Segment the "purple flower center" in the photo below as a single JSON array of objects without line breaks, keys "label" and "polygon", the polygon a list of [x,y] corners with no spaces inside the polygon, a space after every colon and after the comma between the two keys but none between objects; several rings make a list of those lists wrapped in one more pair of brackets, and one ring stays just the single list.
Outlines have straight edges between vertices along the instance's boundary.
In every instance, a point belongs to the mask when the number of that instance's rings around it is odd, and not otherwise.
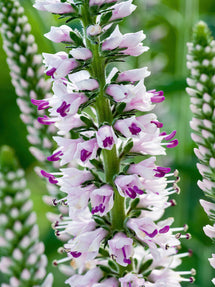
[{"label": "purple flower center", "polygon": [[91,213],[93,214],[99,212],[103,213],[105,211],[105,207],[102,203],[97,206],[93,208],[92,209]]},{"label": "purple flower center", "polygon": [[164,138],[167,142],[168,141],[172,139],[173,139],[176,134],[176,130],[173,131],[173,132]]},{"label": "purple flower center", "polygon": [[125,247],[123,247],[122,250],[124,258],[123,262],[129,264],[131,264],[131,260],[127,258],[126,257]]},{"label": "purple flower center", "polygon": [[69,253],[74,257],[75,258],[76,258],[80,257],[82,253],[80,252],[74,251]]},{"label": "purple flower center", "polygon": [[54,74],[56,70],[56,68],[52,67],[54,68],[52,68],[46,72],[47,77],[48,76],[52,76],[50,77],[54,78]]},{"label": "purple flower center", "polygon": [[134,187],[128,187],[125,191],[126,194],[133,199],[138,195],[136,194],[141,194],[145,193],[136,186],[132,186]]},{"label": "purple flower center", "polygon": [[140,128],[134,123],[133,122],[129,128],[130,131],[132,135],[136,135],[140,133],[141,132],[141,128]]},{"label": "purple flower center", "polygon": [[106,137],[104,141],[103,139],[103,144],[104,148],[109,147],[107,146],[112,146],[113,144],[113,137]]},{"label": "purple flower center", "polygon": [[80,155],[81,161],[85,162],[83,161],[87,161],[85,160],[93,153],[84,149],[82,149],[81,152],[81,157]]},{"label": "purple flower center", "polygon": [[69,109],[71,105],[66,103],[66,101],[63,101],[60,107],[56,110],[58,114],[59,113],[62,117],[65,117],[69,111]]},{"label": "purple flower center", "polygon": [[167,225],[168,226],[164,226],[161,230],[160,228],[159,233],[167,233],[169,231],[170,227]]},{"label": "purple flower center", "polygon": [[149,233],[145,230],[141,228],[139,229],[145,233],[145,234],[151,238],[155,237],[158,233],[158,230],[156,229],[151,233]]},{"label": "purple flower center", "polygon": [[47,160],[50,161],[56,161],[60,160],[60,156],[63,156],[63,152],[61,151],[59,151],[55,153],[51,156],[47,157]]}]

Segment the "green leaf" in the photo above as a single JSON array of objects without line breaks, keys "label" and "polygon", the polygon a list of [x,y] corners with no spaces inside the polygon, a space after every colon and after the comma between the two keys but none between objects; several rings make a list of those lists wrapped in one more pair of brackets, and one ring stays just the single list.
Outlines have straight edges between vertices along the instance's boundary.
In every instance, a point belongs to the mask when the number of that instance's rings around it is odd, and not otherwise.
[{"label": "green leaf", "polygon": [[109,255],[110,257],[109,252],[102,248],[99,248],[99,252],[102,256],[107,257],[109,257]]},{"label": "green leaf", "polygon": [[84,46],[83,43],[82,39],[73,31],[71,31],[70,34],[70,36],[73,42],[78,46]]},{"label": "green leaf", "polygon": [[141,210],[133,210],[131,213],[131,218],[136,218],[140,216],[141,214]]},{"label": "green leaf", "polygon": [[117,272],[119,271],[118,268],[117,264],[113,261],[112,260],[108,260],[108,264],[110,267],[112,269]]},{"label": "green leaf", "polygon": [[153,261],[153,259],[150,259],[140,265],[139,272],[140,274],[147,270],[151,265]]},{"label": "green leaf", "polygon": [[112,15],[112,14],[111,10],[110,12],[103,14],[100,19],[100,26],[103,26],[107,24],[110,19]]},{"label": "green leaf", "polygon": [[80,116],[81,121],[85,123],[87,126],[88,127],[93,127],[94,125],[93,121],[87,117],[85,116]]},{"label": "green leaf", "polygon": [[138,204],[140,200],[139,198],[134,198],[136,199],[132,200],[131,204],[130,202],[130,207],[131,209],[135,209]]},{"label": "green leaf", "polygon": [[99,161],[95,159],[91,159],[93,160],[90,160],[90,163],[95,166],[98,170],[102,170],[103,172],[103,164]]},{"label": "green leaf", "polygon": [[101,270],[102,271],[108,274],[111,274],[112,272],[112,271],[109,267],[102,265],[97,265]]},{"label": "green leaf", "polygon": [[120,156],[120,158],[121,158],[129,152],[133,146],[133,142],[132,139],[129,139],[124,147],[122,152]]}]

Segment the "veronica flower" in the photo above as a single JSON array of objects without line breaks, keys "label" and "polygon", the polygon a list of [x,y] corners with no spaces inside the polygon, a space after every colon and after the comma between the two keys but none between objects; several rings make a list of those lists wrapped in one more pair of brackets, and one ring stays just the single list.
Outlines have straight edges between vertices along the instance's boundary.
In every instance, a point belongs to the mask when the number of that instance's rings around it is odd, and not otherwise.
[{"label": "veronica flower", "polygon": [[1,254],[0,265],[0,271],[4,274],[4,278],[2,282],[2,286],[16,286],[33,284],[43,287],[52,287],[53,277],[51,273],[45,279],[46,273],[47,258],[44,253],[44,245],[39,240],[38,227],[36,223],[36,216],[32,208],[32,202],[30,199],[30,192],[26,187],[26,182],[23,170],[19,168],[18,163],[14,155],[14,152],[9,147],[5,146],[0,149],[0,197],[1,201],[0,210],[0,250]]},{"label": "veronica flower", "polygon": [[[113,68],[109,74],[106,68],[109,63],[120,60],[129,55],[134,56],[140,55],[148,49],[141,44],[145,37],[142,31],[122,35],[116,23],[133,12],[136,7],[131,0],[120,2],[110,0],[81,1],[68,20],[80,19],[80,30],[76,33],[65,27],[66,37],[61,38],[62,27],[53,29],[53,41],[68,42],[67,36],[71,37],[71,50],[53,55],[45,54],[46,73],[52,78],[54,96],[48,100],[49,106],[47,118],[43,118],[44,124],[56,124],[59,136],[54,137],[58,148],[47,158],[52,161],[60,161],[60,171],[56,173],[45,171],[41,172],[48,180],[57,185],[64,194],[60,200],[54,200],[54,204],[62,204],[68,206],[69,216],[60,216],[53,225],[57,235],[67,234],[70,240],[64,244],[65,257],[53,262],[57,265],[62,263],[70,278],[65,281],[71,286],[105,287],[110,286],[124,287],[145,286],[160,286],[169,282],[175,284],[192,279],[181,276],[175,269],[181,262],[180,258],[188,256],[188,252],[178,257],[178,248],[181,239],[189,239],[190,236],[183,227],[173,228],[174,219],[170,218],[160,221],[165,209],[176,204],[169,197],[180,190],[177,184],[179,179],[177,171],[171,172],[170,168],[156,165],[156,155],[166,155],[166,148],[177,147],[176,130],[169,134],[162,130],[163,125],[151,111],[155,105],[165,100],[162,91],[147,90],[143,80],[151,74],[146,67],[122,71]],[[75,270],[69,272],[69,266],[64,266],[69,261]],[[65,0],[65,4],[71,3],[71,7],[75,8],[73,3]],[[144,265],[149,256],[151,262]],[[138,258],[139,251],[139,247],[142,251]],[[152,265],[152,257],[156,264]],[[159,258],[163,259],[159,265]]]},{"label": "veronica flower", "polygon": [[[213,177],[215,164],[214,153],[214,149],[213,147],[215,142],[213,126],[214,122],[214,104],[213,100],[214,78],[214,49],[215,43],[210,34],[211,34],[206,24],[201,21],[196,26],[194,30],[194,38],[193,43],[188,43],[189,52],[187,58],[187,66],[190,71],[190,76],[187,80],[188,86],[187,91],[190,96],[191,101],[191,105],[190,105],[193,116],[192,120],[190,124],[193,130],[192,137],[198,148],[195,148],[194,151],[199,160],[197,167],[203,178],[203,181],[198,181],[198,185],[209,199],[207,200],[200,200],[200,202],[205,211],[208,215],[213,224],[214,225],[206,225],[203,229],[206,235],[211,238],[215,238],[215,220],[214,216],[215,196],[215,189]],[[211,281],[215,284],[215,278]],[[211,264],[213,268],[215,266]]]}]

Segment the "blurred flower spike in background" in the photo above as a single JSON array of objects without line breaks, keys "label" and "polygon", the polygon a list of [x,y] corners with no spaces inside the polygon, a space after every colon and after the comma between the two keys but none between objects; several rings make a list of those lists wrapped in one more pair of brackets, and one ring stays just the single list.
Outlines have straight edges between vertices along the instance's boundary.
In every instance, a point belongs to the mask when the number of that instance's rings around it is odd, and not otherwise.
[{"label": "blurred flower spike in background", "polygon": [[[203,233],[214,240],[214,169],[215,166],[213,153],[214,42],[206,24],[201,22],[194,28],[194,35],[192,40],[191,29],[204,9],[204,16],[211,25],[208,11],[215,11],[212,0],[206,0],[203,8],[198,0],[176,0],[174,4],[170,1],[136,1],[100,0],[35,1],[34,4],[16,0],[1,1],[1,32],[11,77],[18,99],[16,100],[21,112],[21,119],[27,128],[29,149],[37,161],[27,154],[28,145],[23,130],[26,128],[18,121],[18,109],[13,115],[5,114],[5,109],[0,113],[3,125],[2,136],[7,135],[1,144],[8,143],[16,149],[22,165],[26,168],[26,176],[38,214],[38,223],[41,230],[41,238],[46,247],[39,243],[35,214],[29,201],[23,172],[21,173],[10,149],[3,146],[1,155],[0,224],[1,234],[0,247],[1,286],[74,286],[107,287],[208,286],[214,283],[213,267],[215,267],[213,246]],[[189,99],[185,92],[186,82],[186,41],[194,43],[188,44],[187,68],[190,70],[187,92],[191,96],[191,110],[193,115],[191,127],[194,131],[191,138],[199,145],[194,151],[200,162],[196,165],[204,180],[198,181],[188,123],[192,116],[189,110]],[[3,83],[8,81],[6,72],[2,78],[3,106],[12,109],[15,96]],[[47,234],[51,224],[44,220],[46,211],[54,231]],[[21,234],[33,243],[23,246]],[[35,256],[33,266],[24,258]],[[208,198],[199,200],[203,197],[196,184],[198,184]],[[211,221],[210,224],[201,209],[201,205]],[[17,131],[12,132],[14,122],[17,122]],[[22,199],[16,201],[22,191]],[[41,201],[42,196],[46,206]]]}]

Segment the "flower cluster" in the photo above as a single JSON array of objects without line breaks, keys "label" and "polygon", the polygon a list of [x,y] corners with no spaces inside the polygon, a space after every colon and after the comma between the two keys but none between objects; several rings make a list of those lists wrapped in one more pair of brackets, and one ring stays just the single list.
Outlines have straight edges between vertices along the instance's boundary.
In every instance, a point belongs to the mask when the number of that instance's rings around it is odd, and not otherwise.
[{"label": "flower cluster", "polygon": [[[190,124],[193,130],[192,137],[193,141],[197,144],[198,148],[195,148],[194,151],[199,160],[197,167],[203,178],[203,181],[198,181],[198,185],[209,199],[209,201],[201,199],[200,203],[211,220],[213,225],[207,225],[203,228],[206,235],[214,240],[215,238],[215,179],[214,177],[215,161],[214,147],[215,141],[214,129],[215,125],[215,108],[214,99],[215,95],[214,91],[215,83],[215,42],[212,38],[209,30],[206,24],[201,21],[196,26],[194,30],[194,38],[193,43],[188,43],[189,52],[187,58],[187,65],[190,72],[190,76],[187,80],[188,86],[187,91],[191,99],[191,110],[194,115]],[[215,268],[215,254],[212,254],[212,258],[209,258],[210,263],[213,268]],[[215,286],[215,277],[212,281]]]},{"label": "flower cluster", "polygon": [[[53,97],[41,101],[40,105],[48,109],[49,114],[38,118],[38,122],[44,125],[56,125],[59,134],[54,137],[58,147],[46,160],[51,161],[60,161],[61,168],[57,174],[42,169],[41,174],[51,183],[59,186],[65,196],[60,200],[55,199],[53,203],[67,205],[69,210],[68,216],[62,216],[53,224],[57,235],[67,234],[71,237],[62,250],[68,254],[63,258],[54,262],[55,265],[70,262],[74,270],[69,270],[67,265],[60,265],[70,276],[66,283],[74,287],[94,287],[119,286],[126,287],[147,286],[179,286],[182,281],[193,282],[194,270],[181,272],[173,270],[181,263],[181,257],[189,256],[190,252],[179,254],[180,238],[191,238],[186,226],[177,228],[172,227],[174,218],[161,219],[166,208],[176,205],[174,200],[169,199],[169,195],[181,192],[177,184],[179,180],[177,171],[171,172],[170,168],[156,165],[156,155],[166,155],[166,148],[174,148],[178,143],[174,131],[168,134],[160,129],[164,126],[151,111],[156,105],[165,99],[162,91],[146,90],[143,80],[151,74],[146,67],[121,72],[113,66],[114,62],[122,61],[126,56],[138,56],[149,49],[141,44],[145,37],[144,32],[121,34],[118,22],[131,14],[137,8],[131,1],[103,0],[37,1],[34,6],[38,9],[61,15],[60,18],[65,18],[67,24],[59,27],[53,27],[45,36],[50,40],[57,43],[65,43],[67,50],[53,54],[43,53],[46,73],[53,81]],[[72,28],[74,21],[77,28]]]},{"label": "flower cluster", "polygon": [[1,286],[3,287],[20,286],[32,286],[51,287],[53,279],[52,273],[48,275],[45,280],[46,272],[47,259],[44,254],[44,247],[43,243],[39,242],[38,227],[36,223],[36,216],[32,209],[32,202],[30,199],[30,192],[26,187],[26,183],[23,170],[19,168],[13,152],[9,147],[5,146],[0,149],[0,252],[1,256],[0,261],[0,270],[4,275]]}]

